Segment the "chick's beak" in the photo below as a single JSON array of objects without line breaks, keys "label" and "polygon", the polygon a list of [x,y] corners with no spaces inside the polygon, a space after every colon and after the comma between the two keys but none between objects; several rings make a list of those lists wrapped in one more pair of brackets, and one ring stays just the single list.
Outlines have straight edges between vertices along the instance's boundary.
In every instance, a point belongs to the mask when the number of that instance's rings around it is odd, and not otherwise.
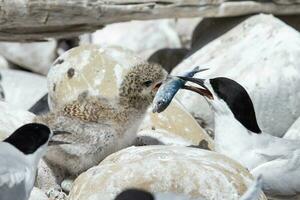
[{"label": "chick's beak", "polygon": [[155,84],[154,85],[152,89],[152,91],[157,92],[159,88],[162,84],[162,82],[159,82]]},{"label": "chick's beak", "polygon": [[48,146],[61,145],[65,144],[69,144],[71,143],[67,142],[56,140],[53,139],[54,136],[68,134],[72,134],[70,133],[65,131],[61,131],[55,130],[57,131],[53,131],[53,137],[50,139],[48,143]]},{"label": "chick's beak", "polygon": [[213,95],[212,94],[209,90],[205,85],[204,82],[205,79],[201,79],[189,77],[176,76],[179,78],[185,81],[189,81],[201,86],[203,88],[200,88],[192,86],[186,86],[186,85],[182,88],[184,89],[192,91],[197,93],[201,95],[210,99],[213,99]]}]

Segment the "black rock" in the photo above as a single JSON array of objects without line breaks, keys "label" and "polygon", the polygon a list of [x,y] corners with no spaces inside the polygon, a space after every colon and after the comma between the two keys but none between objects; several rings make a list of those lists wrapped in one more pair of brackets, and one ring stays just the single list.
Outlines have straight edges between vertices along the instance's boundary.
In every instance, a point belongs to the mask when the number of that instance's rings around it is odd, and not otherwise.
[{"label": "black rock", "polygon": [[48,94],[45,95],[32,106],[29,110],[31,112],[37,115],[39,115],[49,112],[48,98]]},{"label": "black rock", "polygon": [[173,48],[175,49],[169,48],[163,48],[165,49],[161,49],[153,53],[148,59],[149,62],[153,63],[157,63],[161,65],[165,70],[169,72],[173,70],[172,69],[184,59],[187,54],[188,54],[189,50],[185,48]]}]

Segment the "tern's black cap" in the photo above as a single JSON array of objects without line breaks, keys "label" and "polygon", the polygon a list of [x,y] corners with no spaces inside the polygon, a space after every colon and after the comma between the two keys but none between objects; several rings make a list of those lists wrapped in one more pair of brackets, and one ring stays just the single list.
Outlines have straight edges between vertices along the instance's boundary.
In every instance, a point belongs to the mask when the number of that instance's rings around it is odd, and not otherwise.
[{"label": "tern's black cap", "polygon": [[39,147],[45,144],[48,140],[51,134],[51,132],[49,128],[45,125],[36,123],[31,123],[24,125],[19,128],[7,138],[3,141],[9,143],[25,154],[31,154],[35,152]]},{"label": "tern's black cap", "polygon": [[249,130],[253,132],[258,134],[262,132],[261,131],[259,127],[257,122],[253,104],[249,95],[245,89],[238,83],[233,80],[232,80],[228,78],[220,77],[218,78],[210,79],[210,83],[213,88],[215,93],[217,94],[219,98],[224,100],[227,104],[231,110],[235,118],[244,126]]},{"label": "tern's black cap", "polygon": [[127,189],[119,194],[115,199],[116,200],[154,200],[154,198],[152,194],[148,192],[138,189]]}]

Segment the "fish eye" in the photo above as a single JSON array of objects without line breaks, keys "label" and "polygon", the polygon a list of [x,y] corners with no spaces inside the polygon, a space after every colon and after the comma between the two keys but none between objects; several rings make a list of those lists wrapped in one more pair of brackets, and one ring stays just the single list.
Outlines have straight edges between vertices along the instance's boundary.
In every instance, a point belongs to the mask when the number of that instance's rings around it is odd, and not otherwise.
[{"label": "fish eye", "polygon": [[143,85],[147,87],[151,86],[153,82],[154,81],[149,80],[144,82],[143,81]]}]

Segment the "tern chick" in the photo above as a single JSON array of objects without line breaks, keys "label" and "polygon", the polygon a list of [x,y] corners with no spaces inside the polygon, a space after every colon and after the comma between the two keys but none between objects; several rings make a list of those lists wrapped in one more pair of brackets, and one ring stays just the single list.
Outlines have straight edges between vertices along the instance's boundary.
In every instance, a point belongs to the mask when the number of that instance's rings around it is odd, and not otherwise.
[{"label": "tern chick", "polygon": [[226,155],[239,162],[250,170],[256,176],[263,175],[263,189],[265,193],[271,196],[279,196],[292,197],[297,196],[300,192],[300,141],[281,138],[276,137],[261,131],[257,122],[254,107],[251,98],[245,89],[238,83],[228,78],[221,77],[210,79],[199,79],[187,77],[180,77],[181,79],[195,83],[201,86],[201,88],[190,86],[187,89],[198,93],[206,98],[214,111],[215,123],[215,150]]},{"label": "tern chick", "polygon": [[31,123],[23,126],[19,128],[7,138],[4,141],[0,143],[0,158],[1,162],[0,169],[0,200],[27,200],[29,197],[34,184],[38,163],[45,153],[46,153],[47,145],[61,144],[61,142],[56,141],[52,142],[50,139],[54,133],[52,133],[48,127],[44,125],[35,123]]},{"label": "tern chick", "polygon": [[59,184],[65,179],[73,179],[83,172],[91,167],[96,165],[108,155],[134,143],[138,127],[147,109],[152,102],[158,88],[161,83],[166,77],[166,73],[160,65],[146,63],[142,63],[131,68],[124,78],[119,89],[118,99],[114,101],[106,99],[100,96],[90,96],[87,92],[83,92],[76,100],[65,105],[45,115],[36,117],[36,121],[47,124],[51,129],[69,132],[73,134],[58,137],[62,141],[69,142],[69,145],[62,145],[50,148],[45,158],[45,160],[57,176],[57,181]]}]

